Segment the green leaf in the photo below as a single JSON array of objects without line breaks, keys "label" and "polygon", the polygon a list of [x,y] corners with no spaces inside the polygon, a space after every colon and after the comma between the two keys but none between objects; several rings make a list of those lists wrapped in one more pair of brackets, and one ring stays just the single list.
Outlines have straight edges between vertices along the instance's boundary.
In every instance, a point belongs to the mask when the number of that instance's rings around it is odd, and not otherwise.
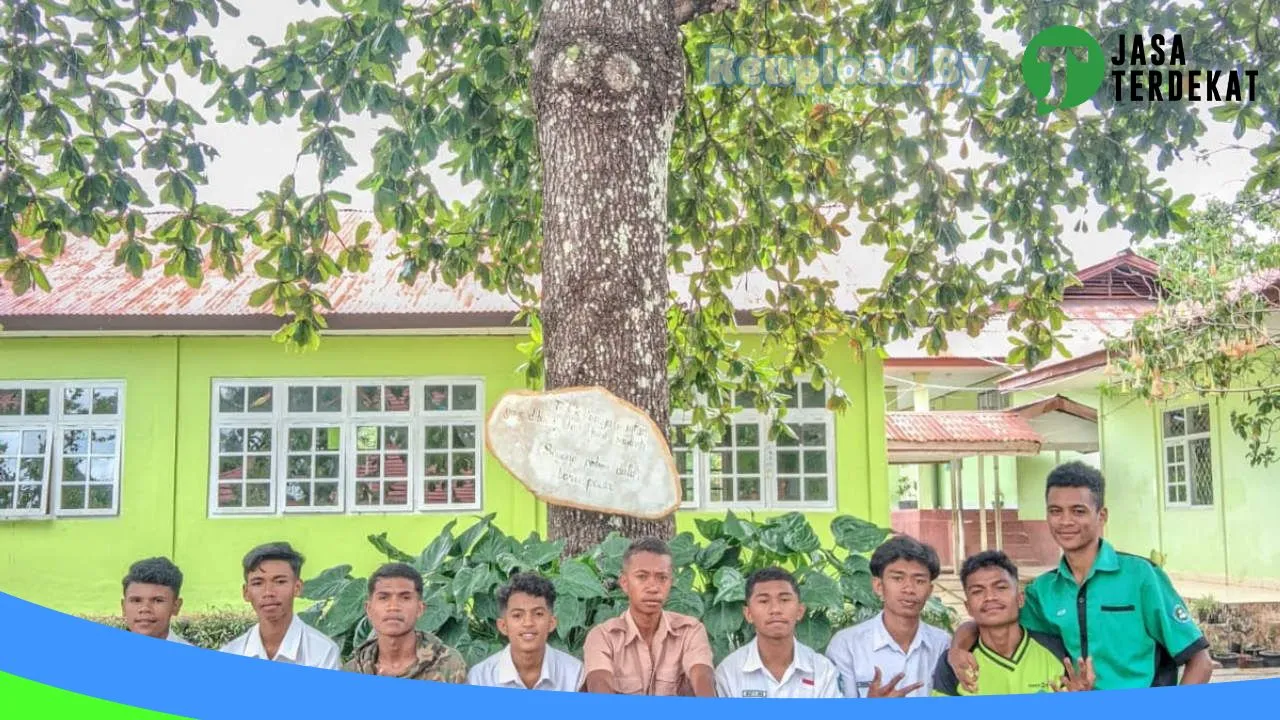
[{"label": "green leaf", "polygon": [[552,562],[562,555],[565,543],[562,539],[552,542],[530,539],[524,543],[521,559],[526,566],[540,568]]},{"label": "green leaf", "polygon": [[334,594],[346,585],[352,568],[350,565],[340,565],[326,570],[315,577],[304,582],[301,597],[308,600],[319,600],[327,598]]},{"label": "green leaf", "polygon": [[743,613],[743,602],[731,602],[729,603],[713,603],[705,615],[704,622],[709,635],[716,637],[727,637],[738,631],[745,621]]},{"label": "green leaf", "polygon": [[337,592],[332,603],[315,628],[331,637],[337,637],[351,630],[364,615],[364,603],[366,596],[366,586],[364,581],[356,580],[348,580]]},{"label": "green leaf", "polygon": [[557,595],[554,608],[557,624],[557,634],[563,639],[568,641],[572,632],[584,626],[586,622],[586,607],[582,600],[577,597],[569,595]]},{"label": "green leaf", "polygon": [[716,593],[713,599],[713,603],[724,603],[738,601],[745,601],[745,589],[746,581],[739,569],[731,567],[722,567],[714,574],[714,584],[716,588]]},{"label": "green leaf", "polygon": [[833,635],[833,630],[829,621],[824,615],[811,613],[807,613],[804,619],[796,626],[796,637],[797,641],[819,653],[824,653]]},{"label": "green leaf", "polygon": [[699,549],[691,533],[684,531],[671,540],[668,546],[671,551],[673,566],[677,569],[685,567],[695,562]]},{"label": "green leaf", "polygon": [[705,604],[701,595],[693,591],[679,587],[673,587],[665,609],[674,612],[701,619],[705,611]]},{"label": "green leaf", "polygon": [[708,541],[714,541],[724,536],[724,521],[716,519],[708,519],[696,518],[695,523],[699,533]]},{"label": "green leaf", "polygon": [[844,607],[844,596],[837,581],[824,573],[815,570],[804,574],[800,582],[801,600],[810,609],[828,608],[838,610]]},{"label": "green leaf", "polygon": [[723,525],[723,531],[725,536],[738,540],[741,544],[748,544],[756,536],[756,528],[754,524],[749,521],[742,520],[735,516],[733,512],[729,510]]},{"label": "green leaf", "polygon": [[427,597],[425,601],[426,609],[424,613],[419,619],[415,626],[419,630],[435,634],[445,622],[454,616],[455,606],[449,601],[447,592],[441,588]]},{"label": "green leaf", "polygon": [[831,528],[837,544],[848,551],[860,553],[872,551],[882,543],[888,536],[890,531],[863,520],[850,516],[839,516],[832,521]]},{"label": "green leaf", "polygon": [[486,515],[460,535],[453,547],[450,554],[457,555],[465,555],[470,551],[477,540],[489,530],[493,519],[496,517],[496,513],[491,513]]},{"label": "green leaf", "polygon": [[554,581],[558,593],[584,599],[605,597],[606,593],[599,579],[593,570],[584,563],[578,560],[570,560],[562,563],[559,576]]},{"label": "green leaf", "polygon": [[424,575],[435,572],[448,555],[453,545],[453,540],[447,532],[436,537],[422,552],[413,564]]},{"label": "green leaf", "polygon": [[712,542],[698,553],[697,563],[704,571],[708,571],[712,569],[723,560],[728,549],[728,543],[722,538],[718,538]]},{"label": "green leaf", "polygon": [[397,548],[387,540],[387,533],[385,532],[376,535],[371,535],[367,537],[368,541],[377,549],[391,561],[396,562],[412,563],[414,560],[413,556],[407,554]]},{"label": "green leaf", "polygon": [[863,608],[880,608],[881,602],[874,592],[869,574],[860,574],[854,575],[845,575],[840,578],[840,586],[846,598],[852,603]]},{"label": "green leaf", "polygon": [[821,540],[806,522],[802,527],[786,530],[783,539],[784,544],[791,550],[798,553],[812,553],[821,547]]}]

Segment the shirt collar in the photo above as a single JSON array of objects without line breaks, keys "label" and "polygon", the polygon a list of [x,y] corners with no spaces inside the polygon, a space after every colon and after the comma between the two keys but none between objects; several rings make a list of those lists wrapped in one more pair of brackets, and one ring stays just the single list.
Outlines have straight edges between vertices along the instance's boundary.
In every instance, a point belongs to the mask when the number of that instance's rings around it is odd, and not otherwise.
[{"label": "shirt collar", "polygon": [[[1086,583],[1097,572],[1116,572],[1119,568],[1118,556],[1113,546],[1104,538],[1100,538],[1098,542],[1098,551],[1094,563],[1085,579]],[[1058,572],[1061,577],[1075,584],[1076,582],[1074,574],[1069,565],[1065,554],[1062,555],[1058,568]]]},{"label": "shirt collar", "polygon": [[[640,633],[629,607],[623,612],[626,629],[625,643],[629,644],[634,641],[642,641]],[[659,622],[654,634],[653,639],[654,643],[660,643],[662,638],[671,632],[666,610],[660,612]]]},{"label": "shirt collar", "polygon": [[[793,658],[791,663],[784,673],[779,684],[785,684],[796,671],[812,674],[814,670],[813,658],[807,653],[799,642],[795,642],[793,637],[794,647]],[[754,672],[758,671],[768,673],[760,656],[758,644],[758,637],[753,637],[747,647],[746,657],[742,666],[742,672]]]},{"label": "shirt collar", "polygon": [[[282,658],[294,663],[298,662],[302,638],[302,630],[301,623],[296,614],[291,617],[291,621],[279,648],[275,659]],[[256,624],[250,631],[246,647],[247,654],[265,659],[272,659],[267,657],[261,638],[261,629],[260,624]]]},{"label": "shirt collar", "polygon": [[[499,684],[517,686],[523,688],[525,687],[518,670],[515,666],[510,644],[508,644],[501,652],[497,662],[496,677]],[[540,687],[545,683],[551,681],[550,667],[551,663],[551,647],[547,646],[544,652],[539,678],[534,687]]]},{"label": "shirt collar", "polygon": [[[901,651],[900,647],[890,634],[884,622],[884,612],[880,611],[875,618],[874,628],[874,650],[889,648]],[[919,624],[915,635],[906,653],[909,656],[922,646],[928,646],[923,619]]]}]

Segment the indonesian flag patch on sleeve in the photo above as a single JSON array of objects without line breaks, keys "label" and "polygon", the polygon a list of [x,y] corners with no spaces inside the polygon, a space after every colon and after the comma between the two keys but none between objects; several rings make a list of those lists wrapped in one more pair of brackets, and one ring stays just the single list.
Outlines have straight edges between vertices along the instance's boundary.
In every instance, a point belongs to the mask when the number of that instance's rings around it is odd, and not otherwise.
[{"label": "indonesian flag patch on sleeve", "polygon": [[804,685],[811,686],[815,686],[815,681],[810,678],[802,678],[801,682]]}]

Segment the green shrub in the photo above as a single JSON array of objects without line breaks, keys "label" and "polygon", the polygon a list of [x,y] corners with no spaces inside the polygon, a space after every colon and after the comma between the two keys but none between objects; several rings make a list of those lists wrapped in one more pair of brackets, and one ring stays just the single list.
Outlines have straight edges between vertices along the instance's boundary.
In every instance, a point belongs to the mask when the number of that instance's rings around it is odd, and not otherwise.
[{"label": "green shrub", "polygon": [[[191,615],[181,615],[172,622],[172,629],[195,646],[216,650],[246,631],[256,623],[256,618],[250,613],[240,610],[226,609]],[[84,616],[89,620],[120,629],[124,628],[123,619],[118,616]]]},{"label": "green shrub", "polygon": [[[724,519],[696,520],[701,540],[688,531],[670,540],[676,577],[667,609],[703,619],[718,661],[751,638],[751,629],[742,616],[746,577],[756,569],[776,564],[795,572],[808,613],[796,630],[800,641],[823,652],[834,631],[868,618],[881,608],[872,589],[868,555],[890,534],[888,530],[850,516],[840,516],[831,521],[834,547],[824,548],[805,516],[794,512],[757,523],[729,512]],[[536,571],[551,579],[557,590],[556,612],[559,624],[550,644],[579,656],[589,628],[624,611],[627,600],[615,583],[629,539],[614,534],[579,557],[561,559],[563,543],[544,541],[535,533],[521,542],[492,525],[492,513],[454,537],[455,519],[418,554],[409,554],[390,543],[385,532],[367,538],[390,561],[408,562],[423,573],[426,612],[417,625],[458,649],[471,665],[502,648],[503,641],[496,628],[497,613],[496,589],[516,570]],[[367,592],[367,577],[353,575],[350,564],[330,568],[305,582],[303,598],[316,602],[299,616],[340,643],[344,657],[371,635],[363,607]],[[950,612],[934,597],[925,620],[950,630],[954,622]]]}]

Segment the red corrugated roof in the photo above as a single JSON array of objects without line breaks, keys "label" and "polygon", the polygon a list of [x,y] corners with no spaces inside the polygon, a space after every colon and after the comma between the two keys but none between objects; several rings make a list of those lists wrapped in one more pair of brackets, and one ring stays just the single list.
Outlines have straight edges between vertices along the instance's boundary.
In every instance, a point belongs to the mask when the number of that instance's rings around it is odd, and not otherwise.
[{"label": "red corrugated roof", "polygon": [[[243,264],[247,271],[229,281],[218,272],[206,272],[204,286],[192,289],[180,277],[165,277],[159,255],[164,246],[152,246],[155,262],[140,280],[113,263],[119,240],[104,248],[85,238],[68,241],[65,252],[46,272],[55,292],[33,291],[19,297],[0,287],[0,324],[13,331],[36,331],[48,329],[274,329],[281,323],[268,307],[252,308],[247,303],[252,291],[267,282],[251,271],[254,264],[266,251],[247,242]],[[371,212],[349,210],[340,212],[342,241],[353,243],[356,229],[364,221],[373,221],[373,230],[366,240],[373,254],[368,272],[343,275],[323,286],[334,308],[329,314],[333,329],[357,327],[470,326],[506,325],[519,307],[510,297],[485,290],[474,278],[463,278],[455,288],[423,276],[411,287],[399,282],[400,260],[387,257],[398,251],[394,233],[381,233]],[[837,254],[823,256],[802,271],[806,277],[840,280],[834,300],[839,308],[850,312],[858,307],[857,289],[879,285],[885,265],[857,242],[845,242]],[[739,279],[727,294],[741,312],[765,306],[765,292],[777,286],[761,273],[754,273]],[[687,277],[672,275],[672,287],[680,298],[688,297]],[[32,240],[24,245],[38,253]],[[153,216],[152,223],[163,222],[163,217]],[[335,238],[333,252],[340,248]]]},{"label": "red corrugated roof", "polygon": [[886,433],[889,443],[905,443],[923,445],[945,444],[950,445],[977,445],[997,443],[1039,443],[1041,439],[1028,422],[1017,414],[1005,411],[931,411],[927,412],[886,412]]}]

